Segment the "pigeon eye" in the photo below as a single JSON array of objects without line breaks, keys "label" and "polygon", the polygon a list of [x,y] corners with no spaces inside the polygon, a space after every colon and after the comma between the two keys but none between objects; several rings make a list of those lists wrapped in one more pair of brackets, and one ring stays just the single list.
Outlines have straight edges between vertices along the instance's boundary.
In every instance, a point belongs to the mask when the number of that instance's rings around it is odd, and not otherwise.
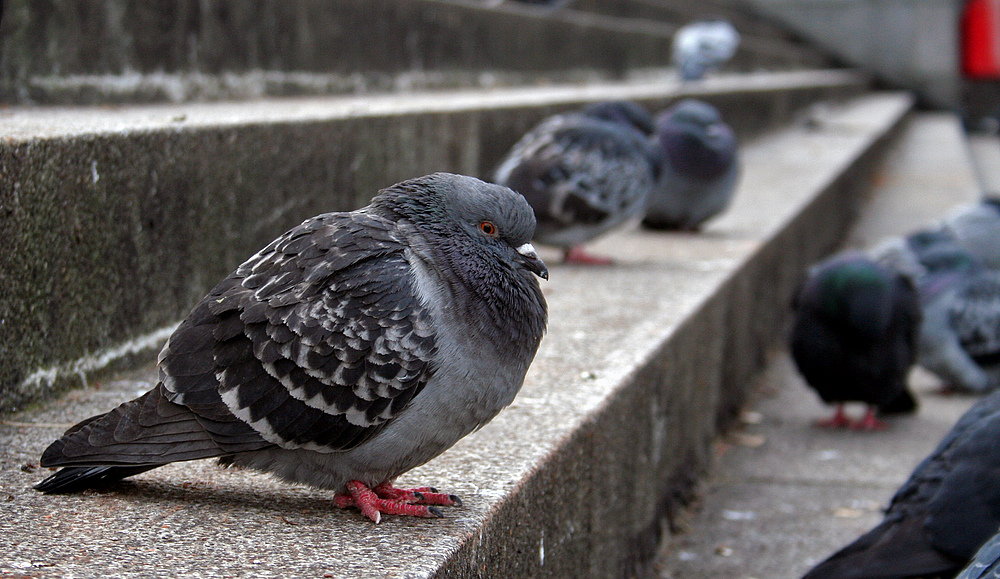
[{"label": "pigeon eye", "polygon": [[484,233],[492,237],[496,237],[498,233],[497,227],[490,221],[482,221],[479,225],[479,229]]}]

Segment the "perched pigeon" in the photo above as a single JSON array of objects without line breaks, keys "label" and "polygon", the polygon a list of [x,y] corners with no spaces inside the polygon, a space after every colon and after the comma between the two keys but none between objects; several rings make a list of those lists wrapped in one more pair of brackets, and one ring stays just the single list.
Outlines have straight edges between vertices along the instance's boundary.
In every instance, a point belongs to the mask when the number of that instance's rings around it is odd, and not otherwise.
[{"label": "perched pigeon", "polygon": [[811,570],[803,579],[832,579],[865,578],[897,579],[923,577],[952,577],[967,565],[976,552],[1000,527],[1000,391],[982,399],[963,415],[930,455],[921,462],[892,498],[882,523]]},{"label": "perched pigeon", "polygon": [[547,278],[547,270],[529,242],[536,222],[525,199],[510,190],[469,177],[440,173],[399,183],[380,192],[368,207],[352,212],[321,214],[288,231],[237,268],[198,304],[170,338],[158,357],[159,383],[142,397],[73,426],[43,453],[41,466],[67,466],[35,487],[43,492],[70,492],[136,474],[175,461],[219,457],[219,463],[271,472],[281,478],[336,491],[336,506],[356,506],[377,523],[381,513],[440,517],[437,505],[459,504],[456,497],[425,489],[398,490],[391,485],[396,476],[430,460],[491,419],[514,399],[537,348],[546,324],[546,305],[535,276]]},{"label": "perched pigeon", "polygon": [[677,229],[691,231],[698,229],[703,222],[721,212],[729,205],[737,185],[739,173],[736,138],[715,107],[701,101],[686,99],[660,114],[656,120],[657,154],[659,158],[659,176],[649,198],[643,225],[655,229]]},{"label": "perched pigeon", "polygon": [[715,21],[698,21],[684,26],[677,31],[673,39],[672,56],[675,65],[679,68],[682,80],[689,81],[702,79],[706,73],[717,68],[733,57],[740,42],[740,35],[729,22],[717,20]]},{"label": "perched pigeon", "polygon": [[[916,408],[916,402],[906,385],[907,372],[914,361],[920,314],[917,291],[908,279],[878,264],[858,252],[847,252],[831,258],[813,267],[795,299],[795,316],[790,342],[793,359],[806,381],[826,403],[838,403],[835,416],[819,425],[836,427],[847,426],[862,429],[883,428],[875,415],[875,406],[883,413],[909,412]],[[843,413],[843,402],[860,401],[870,405],[863,420],[852,423]]]},{"label": "perched pigeon", "polygon": [[938,376],[951,387],[964,391],[982,393],[997,386],[997,377],[990,375],[982,365],[988,365],[995,374],[1000,362],[1000,271],[984,269],[975,257],[955,242],[937,244],[919,253],[919,260],[927,272],[917,280],[923,313],[918,352],[918,363]]},{"label": "perched pigeon", "polygon": [[995,579],[1000,578],[1000,533],[997,533],[983,545],[966,568],[962,572],[957,575],[956,579]]},{"label": "perched pigeon", "polygon": [[993,269],[1000,269],[1000,198],[988,198],[978,203],[958,206],[944,217],[943,229],[955,237],[957,241],[971,253],[981,260],[986,267]]},{"label": "perched pigeon", "polygon": [[537,220],[536,238],[539,242],[564,248],[566,263],[609,263],[607,259],[589,256],[579,246],[641,214],[655,178],[652,149],[647,137],[653,130],[653,120],[641,106],[630,102],[616,101],[596,104],[579,111],[549,117],[522,137],[512,148],[495,172],[494,181],[522,193],[534,210]]}]

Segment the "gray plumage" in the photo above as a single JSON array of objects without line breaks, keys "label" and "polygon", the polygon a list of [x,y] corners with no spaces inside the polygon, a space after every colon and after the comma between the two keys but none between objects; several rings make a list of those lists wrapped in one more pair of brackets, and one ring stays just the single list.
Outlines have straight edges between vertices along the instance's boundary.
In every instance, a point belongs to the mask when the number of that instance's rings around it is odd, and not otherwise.
[{"label": "gray plumage", "polygon": [[961,390],[982,393],[997,386],[996,368],[1000,362],[1000,272],[983,268],[980,262],[971,254],[955,243],[942,243],[921,252],[918,257],[927,272],[918,279],[924,317],[918,351],[918,363],[938,376],[950,386]]},{"label": "gray plumage", "polygon": [[140,398],[74,426],[42,454],[42,466],[68,466],[37,486],[45,492],[70,492],[177,461],[218,457],[221,463],[272,472],[283,479],[343,492],[346,482],[356,480],[372,488],[436,456],[493,417],[515,398],[546,325],[546,305],[535,276],[547,277],[547,271],[530,244],[535,218],[522,197],[505,188],[462,176],[439,173],[399,183],[380,192],[367,207],[348,213],[329,213],[314,217],[285,233],[240,266],[195,307],[170,338],[158,358],[159,384]]},{"label": "gray plumage", "polygon": [[981,260],[966,249],[949,227],[934,226],[916,231],[904,237],[891,238],[880,244],[873,252],[875,259],[910,278],[919,288],[923,315],[918,352],[918,363],[942,379],[949,387],[964,391],[981,393],[996,387],[1000,380],[1000,271],[984,267]]},{"label": "gray plumage", "polygon": [[983,262],[987,268],[1000,269],[1000,199],[992,198],[976,203],[958,206],[948,213],[943,220],[942,229],[952,236],[967,250]]},{"label": "gray plumage", "polygon": [[1000,392],[995,392],[977,403],[963,415],[930,455],[921,462],[892,498],[882,523],[811,570],[803,579],[831,579],[868,578],[899,579],[921,577],[952,577],[967,565],[978,549],[995,533],[1000,525],[1000,425]]},{"label": "gray plumage", "polygon": [[683,80],[687,81],[698,80],[704,77],[707,72],[714,70],[732,58],[740,42],[740,35],[730,23],[720,20],[715,21],[699,21],[688,24],[679,29],[673,38],[672,59],[679,70]]},{"label": "gray plumage", "polygon": [[973,559],[963,571],[957,575],[956,579],[1000,579],[1000,532],[985,543],[976,554]]},{"label": "gray plumage", "polygon": [[656,229],[696,230],[705,221],[725,210],[731,202],[737,185],[740,169],[735,135],[715,107],[701,101],[685,99],[656,117],[656,139],[659,176],[648,200],[643,226]]},{"label": "gray plumage", "polygon": [[647,134],[653,130],[652,120],[641,106],[629,102],[598,103],[583,110],[549,117],[523,136],[511,149],[495,172],[494,181],[522,193],[533,209],[538,222],[535,235],[539,242],[570,250],[603,234],[642,214],[655,176]]}]

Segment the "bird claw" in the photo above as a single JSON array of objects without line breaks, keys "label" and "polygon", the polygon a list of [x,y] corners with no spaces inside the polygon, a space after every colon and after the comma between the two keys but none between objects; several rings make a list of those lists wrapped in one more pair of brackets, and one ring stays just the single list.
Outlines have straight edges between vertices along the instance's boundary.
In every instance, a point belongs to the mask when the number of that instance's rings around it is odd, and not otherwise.
[{"label": "bird claw", "polygon": [[381,514],[386,514],[432,518],[443,518],[443,512],[434,505],[449,506],[462,506],[462,500],[455,495],[437,492],[431,487],[423,487],[411,489],[397,489],[389,482],[383,483],[371,489],[357,480],[347,482],[348,493],[337,493],[334,498],[334,506],[341,508],[358,507],[364,515],[376,523],[380,522]]}]

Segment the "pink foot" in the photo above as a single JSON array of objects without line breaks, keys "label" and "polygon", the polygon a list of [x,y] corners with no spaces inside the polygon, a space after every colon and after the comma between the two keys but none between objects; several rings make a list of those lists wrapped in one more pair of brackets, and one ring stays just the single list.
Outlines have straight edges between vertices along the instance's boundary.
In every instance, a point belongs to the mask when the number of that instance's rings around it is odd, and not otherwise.
[{"label": "pink foot", "polygon": [[823,428],[845,428],[851,426],[852,422],[845,413],[843,404],[837,404],[834,415],[830,418],[817,421],[816,426]]},{"label": "pink foot", "polygon": [[859,420],[849,425],[852,430],[867,431],[878,431],[888,429],[888,424],[876,418],[876,412],[874,407],[869,407],[864,416]]},{"label": "pink foot", "polygon": [[437,518],[443,517],[443,513],[434,506],[427,505],[461,506],[462,502],[458,496],[435,492],[434,488],[426,487],[411,489],[396,489],[391,482],[385,482],[371,489],[359,481],[354,480],[347,483],[348,494],[337,493],[334,497],[334,505],[339,508],[358,507],[365,516],[377,523],[381,521],[381,514],[385,514]]},{"label": "pink foot", "polygon": [[612,259],[593,255],[588,253],[580,246],[575,246],[566,250],[564,254],[564,263],[569,264],[606,266],[614,263]]}]

